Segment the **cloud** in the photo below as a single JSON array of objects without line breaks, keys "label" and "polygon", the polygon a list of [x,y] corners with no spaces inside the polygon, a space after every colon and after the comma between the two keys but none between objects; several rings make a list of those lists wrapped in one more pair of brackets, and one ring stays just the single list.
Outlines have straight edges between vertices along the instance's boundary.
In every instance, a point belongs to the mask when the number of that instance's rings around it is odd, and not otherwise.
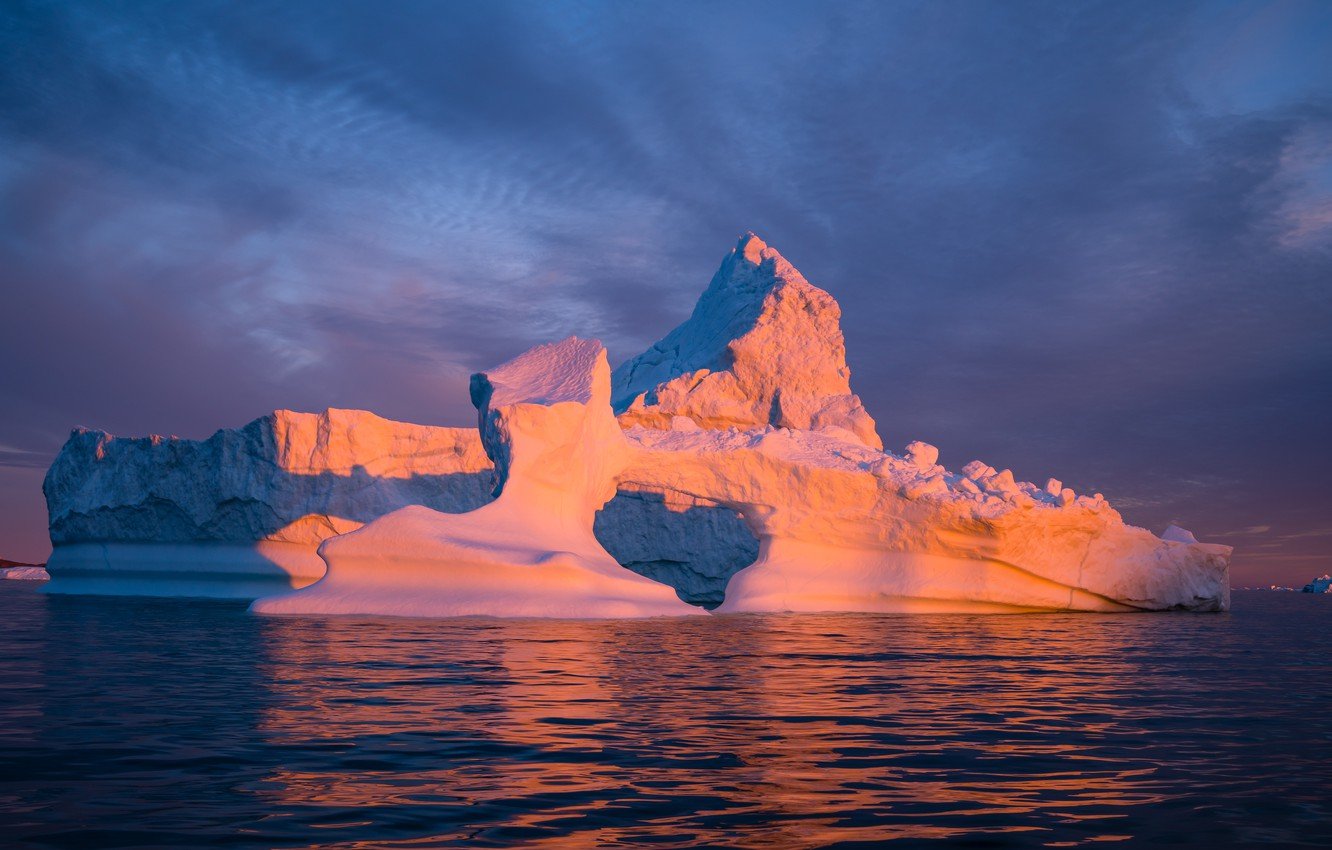
[{"label": "cloud", "polygon": [[1032,479],[1054,474],[1082,492],[1102,491],[1134,521],[1157,529],[1174,516],[1205,539],[1262,521],[1297,534],[1320,523],[1329,499],[1310,483],[1332,474],[1323,436],[1332,430],[1332,402],[1319,389],[1332,367],[1328,159],[1332,74],[1319,43],[1332,15],[1320,5],[1271,8],[1135,3],[1082,7],[1028,2],[956,9],[936,4],[397,4],[284,2],[141,7],[95,3],[17,6],[0,38],[7,61],[0,91],[0,358],[20,368],[0,370],[0,442],[45,463],[73,424],[199,436],[279,407],[365,406],[391,418],[467,424],[466,374],[548,339],[575,332],[604,338],[617,359],[637,353],[682,319],[738,233],[753,228],[842,303],[854,382],[893,446],[918,437],[940,445],[953,466],[978,456]]},{"label": "cloud", "polygon": [[1299,532],[1279,535],[1280,539],[1285,540],[1299,540],[1313,538],[1323,538],[1332,537],[1332,527],[1325,526],[1314,528],[1306,529]]}]

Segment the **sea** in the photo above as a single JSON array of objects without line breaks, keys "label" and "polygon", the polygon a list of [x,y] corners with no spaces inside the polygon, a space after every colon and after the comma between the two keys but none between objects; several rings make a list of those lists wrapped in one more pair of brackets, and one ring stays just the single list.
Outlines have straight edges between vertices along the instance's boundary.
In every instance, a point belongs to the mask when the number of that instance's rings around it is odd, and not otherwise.
[{"label": "sea", "polygon": [[744,615],[649,621],[421,620],[257,617],[237,603],[203,600],[50,596],[32,582],[0,581],[0,844],[6,848],[421,848],[432,847],[619,848],[1332,846],[1332,680],[1329,651],[1332,596],[1237,591],[1226,614],[870,615]]}]

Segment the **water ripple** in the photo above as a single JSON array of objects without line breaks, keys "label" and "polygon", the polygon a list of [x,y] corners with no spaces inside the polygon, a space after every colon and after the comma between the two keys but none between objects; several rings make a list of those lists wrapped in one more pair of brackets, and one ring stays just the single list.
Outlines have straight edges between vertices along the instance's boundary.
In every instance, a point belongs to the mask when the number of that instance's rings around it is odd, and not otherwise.
[{"label": "water ripple", "polygon": [[254,618],[232,603],[63,598],[0,587],[0,612],[8,626],[0,667],[0,832],[13,847],[699,847],[771,848],[949,842],[988,847],[1193,844],[1326,845],[1332,841],[1332,735],[1324,724],[1332,691],[1321,648],[1332,599],[1237,593],[1235,613],[1215,616],[747,616],[647,622],[435,621]]}]

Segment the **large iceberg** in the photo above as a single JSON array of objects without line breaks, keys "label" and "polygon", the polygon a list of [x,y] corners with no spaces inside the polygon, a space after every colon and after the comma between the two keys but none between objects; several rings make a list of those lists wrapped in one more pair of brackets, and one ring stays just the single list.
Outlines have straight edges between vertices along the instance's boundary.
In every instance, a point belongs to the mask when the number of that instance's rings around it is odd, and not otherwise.
[{"label": "large iceberg", "polygon": [[473,379],[477,430],[399,424],[357,410],[299,414],[282,411],[203,441],[113,438],[99,432],[76,431],[47,474],[54,592],[115,592],[259,596],[257,612],[616,617],[698,613],[681,601],[718,604],[718,611],[1034,611],[1225,610],[1229,604],[1229,547],[1203,544],[1175,526],[1161,536],[1127,525],[1101,496],[1079,496],[1052,479],[1040,488],[977,460],[954,472],[939,465],[937,448],[913,441],[900,453],[884,452],[873,421],[851,391],[837,304],[828,293],[809,284],[781,255],[749,233],[727,257],[690,318],[651,348],[611,373],[599,342],[574,338],[534,349]]}]

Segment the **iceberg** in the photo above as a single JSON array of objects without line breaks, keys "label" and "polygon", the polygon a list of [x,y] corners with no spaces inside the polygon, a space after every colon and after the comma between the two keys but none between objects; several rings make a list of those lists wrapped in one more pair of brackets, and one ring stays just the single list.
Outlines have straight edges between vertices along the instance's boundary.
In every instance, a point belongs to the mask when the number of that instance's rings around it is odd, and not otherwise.
[{"label": "iceberg", "polygon": [[959,612],[1227,610],[1230,547],[1202,543],[1177,525],[1158,536],[1127,524],[1100,494],[1080,495],[1053,477],[1040,486],[978,460],[953,471],[940,464],[940,449],[917,439],[890,453],[851,385],[836,301],[751,233],[726,258],[689,318],[646,351],[611,371],[601,343],[575,337],[535,348],[472,379],[477,429],[398,424],[363,411],[276,413],[202,441],[155,438],[129,440],[76,430],[45,479],[53,546],[50,592],[197,594],[257,599],[252,609],[265,614],[338,613],[438,616],[640,617],[697,614],[704,603],[723,613],[784,611]]},{"label": "iceberg", "polygon": [[21,564],[9,566],[0,566],[0,580],[41,581],[47,581],[50,577],[45,568],[40,565]]},{"label": "iceberg", "polygon": [[1316,578],[1308,584],[1304,585],[1301,592],[1306,593],[1319,593],[1321,594],[1332,593],[1332,575],[1324,574],[1323,576]]}]

